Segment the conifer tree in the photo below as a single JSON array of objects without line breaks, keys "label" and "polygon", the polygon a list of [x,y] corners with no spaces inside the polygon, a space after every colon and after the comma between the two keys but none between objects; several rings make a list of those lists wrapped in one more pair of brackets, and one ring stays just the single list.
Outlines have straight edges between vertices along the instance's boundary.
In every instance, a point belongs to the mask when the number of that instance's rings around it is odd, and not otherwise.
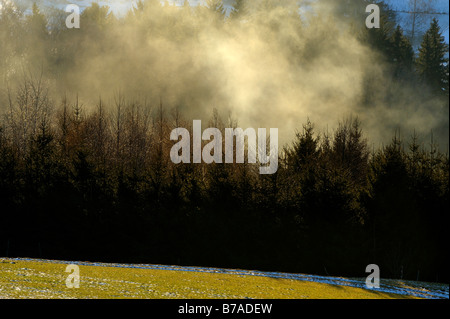
[{"label": "conifer tree", "polygon": [[224,19],[226,13],[226,9],[224,8],[223,1],[221,0],[206,0],[206,8],[215,13],[222,19]]},{"label": "conifer tree", "polygon": [[288,163],[288,167],[292,168],[295,171],[300,171],[306,166],[308,166],[315,162],[318,157],[319,151],[319,146],[320,138],[314,136],[314,125],[308,120],[306,125],[303,126],[303,133],[297,132],[296,135],[296,139],[291,147],[286,150]]},{"label": "conifer tree", "polygon": [[230,17],[233,18],[238,19],[248,15],[249,11],[248,3],[247,0],[235,0],[235,2],[233,5],[232,12],[231,10]]},{"label": "conifer tree", "polygon": [[363,42],[367,44],[372,48],[383,54],[387,58],[389,57],[390,45],[390,38],[392,34],[396,24],[396,15],[387,4],[383,2],[376,3],[380,6],[380,28],[375,28],[369,29],[364,26],[362,30],[363,30],[361,37]]},{"label": "conifer tree", "polygon": [[409,40],[404,36],[403,31],[399,25],[396,29],[390,38],[390,53],[391,61],[394,65],[394,74],[396,77],[400,76],[403,72],[411,70],[413,65],[414,59],[414,52],[411,44]]},{"label": "conifer tree", "polygon": [[36,66],[41,66],[48,57],[47,47],[47,43],[49,34],[47,28],[48,23],[45,15],[40,12],[39,8],[35,2],[32,7],[32,14],[27,17],[26,29],[27,33],[25,42],[27,47],[27,51],[31,65]]},{"label": "conifer tree", "polygon": [[419,56],[417,62],[417,70],[422,80],[428,83],[434,92],[441,93],[448,92],[448,59],[446,55],[448,52],[448,46],[445,42],[445,39],[441,31],[437,20],[433,19],[429,29],[425,34],[420,48],[419,49]]}]

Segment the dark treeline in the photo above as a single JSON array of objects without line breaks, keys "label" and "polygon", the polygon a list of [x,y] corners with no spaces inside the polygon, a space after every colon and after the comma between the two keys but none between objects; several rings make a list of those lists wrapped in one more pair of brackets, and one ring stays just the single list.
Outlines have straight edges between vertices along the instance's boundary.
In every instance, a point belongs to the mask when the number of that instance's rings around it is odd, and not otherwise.
[{"label": "dark treeline", "polygon": [[[119,97],[108,109],[100,99],[94,112],[87,114],[77,102],[64,101],[56,114],[50,116],[45,90],[37,83],[27,80],[11,101],[11,111],[0,127],[0,192],[2,207],[0,226],[1,249],[11,256],[28,256],[54,258],[251,268],[352,276],[362,275],[368,263],[377,263],[385,277],[448,281],[448,247],[445,234],[448,226],[449,160],[433,144],[423,143],[414,135],[406,142],[395,136],[390,144],[376,150],[370,148],[363,136],[359,121],[351,118],[342,122],[333,134],[320,134],[309,121],[298,131],[296,139],[280,153],[280,167],[275,175],[260,175],[256,164],[173,164],[168,153],[175,142],[169,140],[171,129],[178,127],[193,128],[176,110],[167,115],[161,104],[150,114],[148,106]],[[217,128],[235,127],[230,119],[226,125],[215,111],[209,124]]]},{"label": "dark treeline", "polygon": [[[408,132],[393,134],[391,142],[378,148],[369,147],[358,118],[343,119],[332,132],[321,132],[316,127],[334,123],[312,123],[299,118],[296,137],[281,150],[279,171],[272,175],[259,175],[258,166],[247,164],[172,164],[169,154],[174,142],[169,139],[171,130],[178,127],[192,128],[192,113],[186,105],[200,103],[219,106],[212,114],[209,125],[221,129],[239,126],[234,119],[221,116],[228,101],[216,104],[204,99],[220,91],[220,85],[213,86],[215,65],[193,70],[189,69],[212,57],[177,51],[178,45],[206,35],[198,30],[212,30],[211,37],[236,30],[227,28],[235,23],[243,34],[246,25],[259,27],[249,33],[272,43],[295,68],[299,65],[330,69],[333,64],[312,63],[330,50],[326,42],[339,48],[338,36],[310,21],[311,30],[303,26],[294,0],[282,10],[274,9],[281,1],[237,1],[230,15],[226,15],[221,1],[208,0],[206,6],[177,8],[160,5],[159,1],[140,1],[126,17],[118,19],[105,8],[94,3],[82,12],[81,30],[66,29],[62,12],[44,15],[35,4],[30,15],[5,5],[0,16],[0,74],[2,78],[0,136],[0,255],[65,259],[212,266],[350,276],[364,276],[365,266],[374,263],[380,265],[382,277],[448,282],[448,227],[449,165],[448,154],[443,154],[434,140]],[[360,92],[357,111],[372,110],[381,105],[380,116],[386,116],[400,104],[418,103],[417,113],[422,114],[421,103],[448,117],[448,49],[435,19],[425,35],[419,52],[415,54],[388,7],[383,5],[382,28],[369,30],[364,27],[366,1],[354,1],[363,10],[339,12],[346,20],[351,12],[360,12],[353,32],[362,46],[371,48],[376,59],[362,78],[364,90]],[[100,89],[120,87],[126,85],[125,94],[117,94],[110,100],[99,98],[97,103],[82,103],[75,94],[100,96]],[[327,90],[317,96],[328,94],[338,110],[340,94]],[[149,98],[139,98],[132,90],[149,90]],[[169,68],[183,57],[182,68]],[[448,134],[448,120],[439,128]],[[333,68],[333,74],[322,79],[340,78]],[[160,57],[174,53],[169,63]],[[355,85],[344,81],[336,89]],[[236,93],[254,88],[250,85],[240,88]],[[157,39],[156,44],[148,46],[148,38]],[[69,97],[53,102],[67,91]],[[220,65],[218,73],[226,73],[226,68]],[[350,54],[338,64],[353,58]],[[123,63],[132,53],[135,58]],[[152,77],[141,70],[150,69]],[[320,36],[309,36],[315,30]],[[123,29],[123,39],[117,40]],[[421,125],[429,119],[425,115]]]}]

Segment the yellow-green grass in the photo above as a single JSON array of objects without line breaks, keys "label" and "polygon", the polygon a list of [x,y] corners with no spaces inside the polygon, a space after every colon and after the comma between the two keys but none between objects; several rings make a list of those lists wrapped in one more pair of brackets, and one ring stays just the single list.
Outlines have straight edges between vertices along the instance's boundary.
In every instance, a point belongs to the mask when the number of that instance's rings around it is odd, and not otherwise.
[{"label": "yellow-green grass", "polygon": [[119,298],[133,298],[162,299],[173,298],[182,299],[186,298],[193,299],[242,299],[246,298],[263,299],[367,299],[390,298],[415,298],[411,296],[380,292],[359,288],[288,279],[283,279],[255,276],[179,271],[95,266],[80,265],[80,288],[67,288],[65,282],[68,275],[65,271],[68,264],[49,262],[5,259],[0,259],[0,298],[37,298],[41,299],[58,298],[100,298],[104,299]]}]

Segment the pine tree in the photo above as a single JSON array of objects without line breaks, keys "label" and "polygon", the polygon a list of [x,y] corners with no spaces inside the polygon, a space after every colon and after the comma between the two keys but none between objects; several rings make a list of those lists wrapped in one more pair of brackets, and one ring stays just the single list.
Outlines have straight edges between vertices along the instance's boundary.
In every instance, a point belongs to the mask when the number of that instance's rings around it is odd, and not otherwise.
[{"label": "pine tree", "polygon": [[448,62],[445,68],[445,75],[443,80],[445,93],[448,98],[449,95],[449,75],[450,71],[449,67],[449,63]]},{"label": "pine tree", "polygon": [[411,44],[409,40],[404,36],[403,31],[399,25],[396,29],[390,38],[390,55],[391,61],[394,65],[394,76],[399,77],[403,72],[412,70],[414,59],[414,52]]},{"label": "pine tree", "polygon": [[32,15],[28,17],[29,26],[31,30],[31,31],[36,33],[36,35],[41,33],[46,35],[47,31],[47,21],[45,16],[40,12],[39,8],[36,3],[33,3],[32,10]]},{"label": "pine tree", "polygon": [[369,45],[373,49],[377,50],[387,56],[389,51],[390,45],[389,37],[390,33],[390,29],[383,17],[381,17],[380,28],[366,29],[364,39],[363,41]]},{"label": "pine tree", "polygon": [[161,2],[158,0],[140,0],[136,2],[131,11],[134,15],[138,15],[143,13],[144,12],[152,12],[156,10],[161,9]]},{"label": "pine tree", "polygon": [[366,178],[367,174],[369,153],[367,141],[363,136],[360,122],[358,118],[350,118],[341,123],[335,133],[331,150],[332,159],[334,166],[340,167],[347,172],[351,179],[354,186],[363,187],[365,186],[367,181]]},{"label": "pine tree", "polygon": [[25,38],[26,40],[27,52],[28,50],[30,64],[35,67],[40,67],[48,59],[47,44],[49,34],[47,28],[48,22],[46,18],[40,11],[35,2],[32,7],[32,14],[27,17],[27,21],[26,26],[27,34]]},{"label": "pine tree", "polygon": [[292,168],[294,171],[299,172],[305,167],[315,164],[319,156],[319,148],[320,138],[314,136],[314,126],[308,119],[307,123],[303,127],[303,133],[297,132],[296,135],[296,139],[291,147],[286,150],[288,165],[288,167]]},{"label": "pine tree", "polygon": [[183,8],[184,10],[189,12],[191,11],[191,7],[189,2],[188,0],[184,0],[183,4]]},{"label": "pine tree", "polygon": [[[115,18],[113,12],[110,13],[110,6],[101,6],[97,3],[94,2],[82,12],[81,16],[82,22],[86,25],[86,30],[93,29],[97,31],[102,30],[107,26],[111,25],[114,21]],[[144,10],[146,5],[144,2]],[[138,11],[139,9],[139,3],[138,5]]]},{"label": "pine tree", "polygon": [[248,4],[247,0],[235,0],[235,2],[233,5],[232,12],[231,10],[230,16],[231,18],[238,19],[248,15],[249,11]]},{"label": "pine tree", "polygon": [[224,19],[226,11],[225,7],[224,9],[223,1],[221,0],[206,0],[206,8],[212,12],[216,14],[222,19]]},{"label": "pine tree", "polygon": [[441,31],[437,20],[433,19],[430,27],[424,36],[421,46],[419,49],[419,56],[417,62],[417,70],[423,81],[427,82],[434,92],[440,93],[444,92],[448,92],[448,59],[446,55],[448,52],[448,46],[445,42],[445,39]]},{"label": "pine tree", "polygon": [[363,42],[367,44],[372,48],[383,54],[387,58],[389,57],[390,45],[390,37],[392,34],[396,24],[396,16],[389,6],[383,2],[379,2],[381,3],[377,3],[380,7],[380,28],[375,28],[369,29],[364,26],[362,30],[363,32],[361,37]]}]

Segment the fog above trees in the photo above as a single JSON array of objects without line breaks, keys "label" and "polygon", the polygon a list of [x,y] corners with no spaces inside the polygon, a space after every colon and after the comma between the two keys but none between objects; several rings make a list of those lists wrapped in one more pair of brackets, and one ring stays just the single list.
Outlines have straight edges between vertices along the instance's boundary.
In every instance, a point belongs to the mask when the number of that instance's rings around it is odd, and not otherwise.
[{"label": "fog above trees", "polygon": [[[414,130],[426,139],[432,130],[444,148],[448,143],[448,110],[439,97],[429,95],[427,86],[418,86],[413,77],[405,76],[410,81],[399,81],[391,76],[396,63],[381,54],[390,45],[396,24],[395,18],[387,6],[383,8],[387,28],[381,31],[367,30],[364,25],[366,0],[356,1],[349,7],[334,1],[321,1],[317,3],[290,1],[239,1],[235,7],[242,6],[242,13],[225,16],[220,8],[221,1],[209,1],[203,6],[178,6],[162,5],[156,0],[139,1],[124,17],[115,17],[107,7],[101,7],[94,3],[82,12],[81,29],[67,29],[64,22],[68,14],[58,9],[45,11],[37,6],[35,12],[28,8],[27,14],[13,9],[3,0],[0,35],[1,110],[5,110],[7,87],[12,88],[26,76],[43,77],[47,84],[52,101],[58,106],[65,95],[72,100],[77,95],[90,111],[100,95],[104,98],[106,107],[110,106],[118,92],[127,98],[144,100],[154,107],[162,99],[166,109],[178,108],[186,117],[206,120],[214,107],[224,116],[237,119],[241,127],[279,127],[281,140],[287,142],[294,136],[292,132],[308,117],[323,129],[332,128],[336,120],[352,115],[358,115],[373,144],[387,143],[396,129],[409,134]],[[388,38],[386,42],[370,43],[366,40],[369,34]],[[316,6],[315,10],[305,11],[299,17],[299,5]]]}]

